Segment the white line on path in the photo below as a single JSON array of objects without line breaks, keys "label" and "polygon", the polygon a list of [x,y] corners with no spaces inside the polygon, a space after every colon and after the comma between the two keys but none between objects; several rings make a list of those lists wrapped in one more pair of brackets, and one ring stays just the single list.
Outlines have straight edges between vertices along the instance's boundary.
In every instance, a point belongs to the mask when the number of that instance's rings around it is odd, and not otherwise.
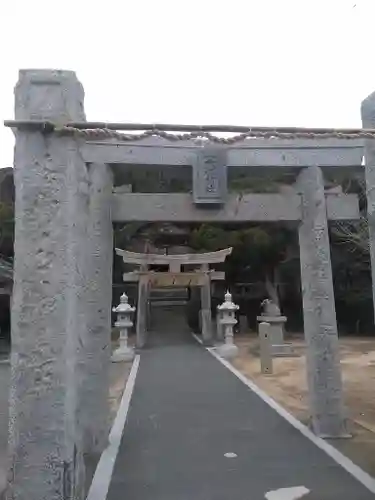
[{"label": "white line on path", "polygon": [[[266,403],[295,428],[298,430],[307,438],[328,455],[337,463],[367,488],[370,492],[375,493],[375,479],[330,444],[314,434],[310,429],[303,424],[263,391],[252,381],[246,377],[227,361],[219,356],[214,349],[209,347],[205,349],[218,360]],[[278,497],[271,497],[272,500],[276,500]],[[283,500],[283,496],[279,499]]]},{"label": "white line on path", "polygon": [[194,333],[192,333],[192,335],[195,339],[196,341],[202,345],[203,345],[203,341],[202,340],[199,336]]},{"label": "white line on path", "polygon": [[138,371],[140,360],[140,356],[136,355],[134,359],[130,373],[126,384],[118,411],[109,436],[109,445],[103,452],[98,463],[86,500],[105,500],[107,496],[117,455],[119,449],[133,391],[136,377]]},{"label": "white line on path", "polygon": [[265,496],[266,500],[297,500],[301,498],[310,492],[310,490],[303,486],[293,487],[283,488],[275,490],[268,492]]}]

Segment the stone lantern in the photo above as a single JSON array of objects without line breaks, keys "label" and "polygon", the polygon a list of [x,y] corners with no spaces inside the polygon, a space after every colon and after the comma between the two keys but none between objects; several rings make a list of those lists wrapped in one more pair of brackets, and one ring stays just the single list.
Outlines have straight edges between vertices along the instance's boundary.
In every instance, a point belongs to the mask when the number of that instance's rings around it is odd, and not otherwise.
[{"label": "stone lantern", "polygon": [[133,323],[131,317],[135,310],[135,307],[132,307],[128,302],[128,297],[124,292],[120,298],[120,303],[117,307],[113,308],[113,312],[117,312],[117,320],[114,326],[120,329],[119,343],[119,347],[115,350],[111,358],[112,362],[131,361],[134,357],[134,352],[132,348],[128,346],[128,329],[132,327]]},{"label": "stone lantern", "polygon": [[238,349],[233,340],[233,328],[237,321],[235,317],[235,313],[239,308],[239,306],[233,303],[231,293],[227,291],[224,302],[217,307],[219,314],[219,320],[224,332],[224,344],[217,347],[218,354],[225,358],[231,358],[235,357],[238,353]]}]

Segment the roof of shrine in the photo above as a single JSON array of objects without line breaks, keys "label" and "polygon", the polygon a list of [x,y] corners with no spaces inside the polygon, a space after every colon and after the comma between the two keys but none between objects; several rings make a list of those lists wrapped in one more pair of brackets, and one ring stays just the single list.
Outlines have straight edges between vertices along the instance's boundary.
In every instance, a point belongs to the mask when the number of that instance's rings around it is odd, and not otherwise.
[{"label": "roof of shrine", "polygon": [[224,262],[227,256],[231,254],[232,247],[213,252],[201,253],[193,253],[173,255],[143,253],[139,253],[118,249],[116,247],[116,254],[122,257],[124,262],[131,264],[136,264],[140,265],[145,264],[168,264],[172,262],[176,263],[177,262],[181,264],[203,264]]}]

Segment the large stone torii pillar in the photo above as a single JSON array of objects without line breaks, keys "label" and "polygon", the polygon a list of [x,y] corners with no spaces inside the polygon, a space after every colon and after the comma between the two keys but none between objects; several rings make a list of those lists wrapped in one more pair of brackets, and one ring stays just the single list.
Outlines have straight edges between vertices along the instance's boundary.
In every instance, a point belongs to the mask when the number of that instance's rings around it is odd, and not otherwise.
[{"label": "large stone torii pillar", "polygon": [[[80,499],[84,497],[84,455],[100,451],[104,447],[108,429],[105,421],[107,397],[110,334],[111,270],[112,253],[110,203],[111,177],[106,167],[92,165],[89,171],[79,152],[76,138],[44,135],[40,132],[17,130],[14,167],[16,196],[15,213],[15,253],[13,298],[9,446],[10,465],[7,498],[21,500],[41,500]],[[73,72],[48,70],[21,70],[15,92],[15,119],[48,119],[59,123],[70,120],[85,120],[83,105],[84,91]],[[99,385],[93,390],[92,383]]]},{"label": "large stone torii pillar", "polygon": [[87,318],[87,335],[82,358],[84,365],[80,405],[84,444],[84,453],[95,462],[108,443],[109,429],[109,371],[111,352],[111,315],[112,293],[113,230],[111,214],[113,182],[113,174],[109,165],[93,163],[88,166],[89,184],[89,220],[86,252],[88,268],[87,279],[87,297],[88,301]]},{"label": "large stone torii pillar", "polygon": [[[375,315],[375,139],[366,139],[364,151],[365,155],[365,172],[366,186],[367,208],[368,231],[372,279],[373,299],[374,317]],[[375,92],[374,92],[364,99],[361,105],[361,115],[363,128],[375,129]]]},{"label": "large stone torii pillar", "polygon": [[332,275],[326,203],[323,175],[321,169],[315,165],[302,170],[297,181],[297,188],[301,195],[302,207],[302,219],[299,228],[301,279],[306,349],[307,378],[311,424],[314,432],[321,437],[330,438],[347,436],[346,421],[343,403],[342,384],[339,354],[339,346]]}]

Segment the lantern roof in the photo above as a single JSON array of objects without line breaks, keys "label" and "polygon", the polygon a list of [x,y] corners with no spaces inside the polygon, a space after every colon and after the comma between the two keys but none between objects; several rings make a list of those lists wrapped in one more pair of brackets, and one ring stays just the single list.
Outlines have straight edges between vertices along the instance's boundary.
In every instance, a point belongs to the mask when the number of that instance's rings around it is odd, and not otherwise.
[{"label": "lantern roof", "polygon": [[128,302],[128,297],[125,292],[121,295],[120,300],[120,304],[116,307],[113,308],[113,312],[120,313],[127,313],[134,312],[136,307],[132,307]]},{"label": "lantern roof", "polygon": [[239,306],[233,303],[232,298],[232,294],[228,291],[227,291],[224,297],[225,298],[224,302],[220,305],[218,307],[219,310],[224,311],[231,311],[238,310],[239,308]]}]

